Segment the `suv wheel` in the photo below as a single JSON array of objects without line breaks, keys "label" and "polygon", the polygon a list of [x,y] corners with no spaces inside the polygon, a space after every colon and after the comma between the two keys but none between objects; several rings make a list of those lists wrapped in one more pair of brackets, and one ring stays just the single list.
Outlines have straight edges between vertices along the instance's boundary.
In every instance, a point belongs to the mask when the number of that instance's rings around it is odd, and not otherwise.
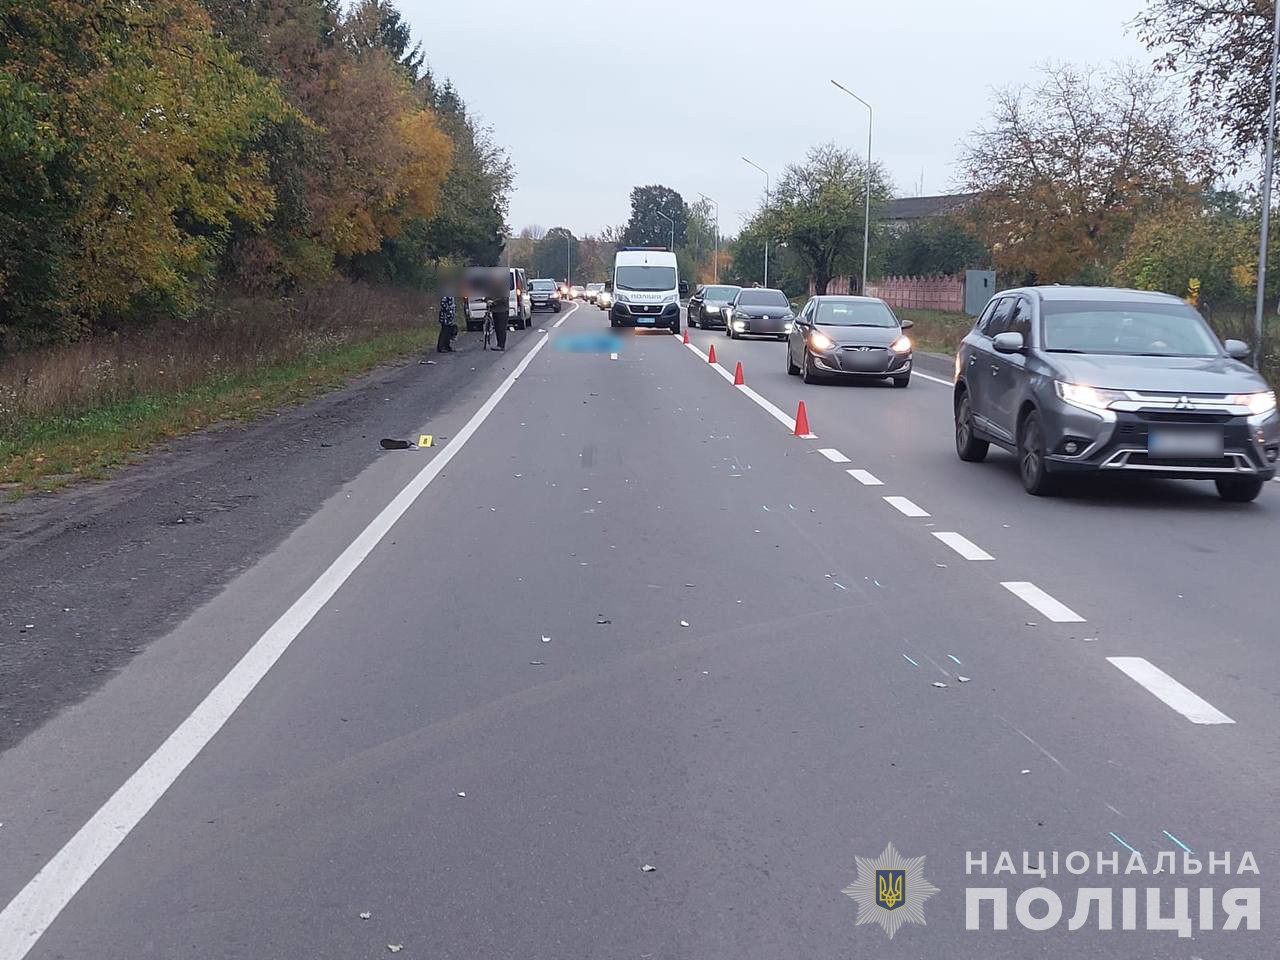
[{"label": "suv wheel", "polygon": [[1219,478],[1214,481],[1220,498],[1225,501],[1242,503],[1251,502],[1259,496],[1264,486],[1264,481],[1256,478]]},{"label": "suv wheel", "polygon": [[955,439],[957,454],[961,460],[969,462],[982,462],[987,456],[989,449],[989,443],[976,437],[974,433],[972,407],[967,389],[962,395],[956,409],[955,420]]},{"label": "suv wheel", "polygon": [[1051,495],[1054,491],[1054,478],[1048,473],[1046,465],[1046,447],[1043,428],[1038,414],[1032,411],[1026,417],[1019,432],[1019,438],[1017,448],[1020,476],[1025,490],[1032,495],[1041,496]]}]

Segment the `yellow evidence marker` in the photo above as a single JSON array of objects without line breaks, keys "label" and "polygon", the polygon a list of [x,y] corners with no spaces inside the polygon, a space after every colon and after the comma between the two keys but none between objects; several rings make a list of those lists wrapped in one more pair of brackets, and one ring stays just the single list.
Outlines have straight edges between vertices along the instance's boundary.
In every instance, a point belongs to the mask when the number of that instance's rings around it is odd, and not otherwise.
[{"label": "yellow evidence marker", "polygon": [[419,436],[418,446],[420,448],[433,446],[433,435],[423,434]]}]

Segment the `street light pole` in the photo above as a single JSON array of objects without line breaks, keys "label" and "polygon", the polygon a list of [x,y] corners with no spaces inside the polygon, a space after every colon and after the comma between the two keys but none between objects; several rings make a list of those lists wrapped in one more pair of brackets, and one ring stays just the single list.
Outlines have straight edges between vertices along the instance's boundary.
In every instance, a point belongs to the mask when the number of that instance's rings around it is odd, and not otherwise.
[{"label": "street light pole", "polygon": [[566,231],[566,286],[571,286],[571,248],[572,234]]},{"label": "street light pole", "polygon": [[704,200],[713,204],[715,211],[715,240],[713,266],[714,278],[714,282],[718,284],[718,262],[719,240],[719,207],[718,202],[702,193],[698,195]]},{"label": "street light pole", "polygon": [[653,211],[668,221],[671,226],[671,232],[670,237],[671,237],[669,249],[674,253],[674,219],[658,210]]},{"label": "street light pole", "polygon": [[[770,202],[770,173],[762,167],[747,158],[744,155],[741,159],[765,175],[766,183],[766,199],[765,208],[767,212]],[[769,241],[768,240],[768,231],[766,225],[764,255],[764,286],[768,288]]]},{"label": "street light pole", "polygon": [[866,289],[868,266],[869,232],[869,219],[871,196],[872,158],[872,139],[873,111],[871,105],[856,94],[833,79],[831,83],[839,89],[852,97],[868,109],[867,157],[866,184],[864,206],[864,243],[862,273],[862,292],[865,296]]},{"label": "street light pole", "polygon": [[1280,53],[1280,3],[1275,3],[1271,57],[1270,95],[1262,197],[1262,203],[1254,330],[1254,367],[1260,369],[1263,347],[1265,284],[1268,253],[1271,197],[1274,168],[1274,152],[1276,132],[1277,64]]}]

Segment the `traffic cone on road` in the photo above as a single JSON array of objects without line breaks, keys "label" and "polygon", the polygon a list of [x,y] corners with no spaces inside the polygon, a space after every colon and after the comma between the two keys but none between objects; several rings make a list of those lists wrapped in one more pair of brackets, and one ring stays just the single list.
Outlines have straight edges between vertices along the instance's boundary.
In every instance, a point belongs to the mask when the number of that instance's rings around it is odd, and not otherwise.
[{"label": "traffic cone on road", "polygon": [[717,362],[715,353],[714,344],[712,344],[709,349],[708,356],[708,363],[713,364]]},{"label": "traffic cone on road", "polygon": [[688,328],[686,327],[683,332],[682,343],[686,345],[690,342],[688,331]]},{"label": "traffic cone on road", "polygon": [[805,404],[803,400],[799,402],[795,420],[794,435],[798,437],[806,437],[811,433],[809,425]]},{"label": "traffic cone on road", "polygon": [[736,386],[745,385],[745,381],[743,369],[741,361],[737,361],[735,372],[733,384]]}]

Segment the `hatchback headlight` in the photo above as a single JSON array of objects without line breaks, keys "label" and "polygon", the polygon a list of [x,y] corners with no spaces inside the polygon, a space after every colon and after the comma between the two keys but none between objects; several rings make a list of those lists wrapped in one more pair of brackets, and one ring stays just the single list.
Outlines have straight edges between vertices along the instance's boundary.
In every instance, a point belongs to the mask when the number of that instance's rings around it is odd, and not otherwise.
[{"label": "hatchback headlight", "polygon": [[1230,403],[1247,407],[1251,415],[1256,416],[1264,415],[1275,411],[1278,406],[1275,391],[1262,391],[1249,394],[1238,394],[1227,398]]},{"label": "hatchback headlight", "polygon": [[909,352],[912,348],[912,342],[907,336],[903,335],[898,338],[891,344],[890,348],[894,353],[903,354]]},{"label": "hatchback headlight", "polygon": [[1071,405],[1097,413],[1108,411],[1112,403],[1128,399],[1124,391],[1096,388],[1090,385],[1059,381],[1055,381],[1055,389],[1059,397]]},{"label": "hatchback headlight", "polygon": [[827,335],[819,331],[815,331],[810,335],[809,342],[811,347],[816,350],[821,351],[825,351],[830,349],[835,346],[835,342]]}]

